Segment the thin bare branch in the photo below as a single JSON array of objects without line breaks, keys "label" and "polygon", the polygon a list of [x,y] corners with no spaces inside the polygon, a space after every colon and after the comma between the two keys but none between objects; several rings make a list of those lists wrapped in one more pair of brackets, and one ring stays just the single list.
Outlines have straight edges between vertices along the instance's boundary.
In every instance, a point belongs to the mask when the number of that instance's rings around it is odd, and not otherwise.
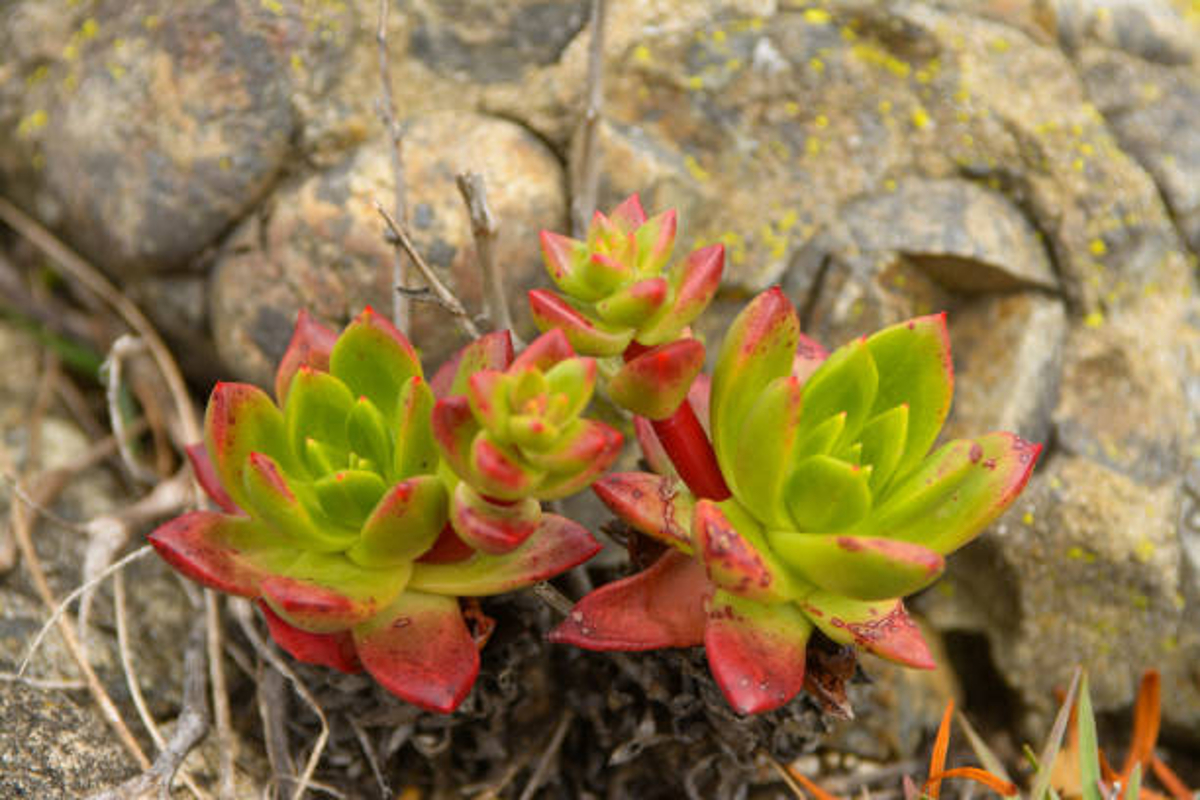
[{"label": "thin bare branch", "polygon": [[532,800],[545,780],[553,763],[559,752],[574,716],[572,709],[568,707],[563,713],[557,725],[528,782],[521,793],[519,800]]},{"label": "thin bare branch", "polygon": [[[389,8],[391,0],[379,0],[378,25],[377,32],[378,60],[382,95],[380,114],[391,144],[390,154],[392,164],[394,187],[394,216],[403,226],[408,223],[405,170],[403,155],[403,131],[397,121],[392,85],[387,34]],[[408,286],[409,270],[404,255],[399,250],[395,250],[393,256],[392,282],[393,290],[393,322],[396,328],[408,337],[411,329],[411,301],[401,290]]]},{"label": "thin bare branch", "polygon": [[220,597],[213,590],[205,589],[204,594],[206,640],[209,676],[212,683],[212,693],[219,759],[219,772],[220,776],[218,794],[222,800],[233,800],[235,791],[234,772],[235,753],[227,686],[222,655],[223,628],[220,612]]},{"label": "thin bare branch", "polygon": [[375,748],[366,731],[354,716],[350,716],[350,724],[379,787],[382,798],[392,794],[380,768]]},{"label": "thin bare branch", "polygon": [[569,615],[574,603],[548,582],[543,581],[535,584],[531,588],[534,594],[549,606],[564,616]]},{"label": "thin bare branch", "polygon": [[184,690],[182,708],[172,736],[151,765],[140,775],[115,788],[92,795],[89,800],[139,800],[156,796],[169,796],[171,782],[181,763],[203,737],[208,727],[208,714],[205,700],[204,633],[202,621],[198,621],[190,633],[184,660]]},{"label": "thin bare branch", "polygon": [[514,340],[514,347],[521,349],[523,345],[516,336],[501,267],[495,259],[494,245],[499,231],[499,226],[489,205],[485,179],[482,174],[470,171],[456,175],[456,183],[466,205],[476,246],[478,262],[482,280],[484,311],[492,328],[496,330],[509,330]]},{"label": "thin bare branch", "polygon": [[417,267],[428,286],[445,306],[456,322],[466,335],[473,339],[480,337],[480,332],[470,315],[456,296],[422,257],[405,231],[378,201],[375,201],[376,209],[384,220],[393,239],[393,244],[404,249]]},{"label": "thin bare branch", "polygon": [[590,21],[591,35],[588,63],[585,112],[577,139],[578,148],[571,165],[572,191],[571,215],[573,236],[582,238],[597,204],[600,160],[599,125],[601,119],[603,100],[603,60],[604,34],[607,6],[606,0],[592,0]]},{"label": "thin bare branch", "polygon": [[113,344],[101,368],[101,374],[104,380],[107,409],[111,428],[116,438],[122,464],[133,479],[143,484],[154,484],[159,477],[136,459],[130,446],[130,437],[126,429],[125,415],[121,412],[120,401],[122,382],[122,368],[125,360],[146,351],[144,343],[136,337],[127,334],[119,337]]},{"label": "thin bare branch", "polygon": [[295,770],[291,755],[287,725],[289,702],[283,676],[260,656],[254,673],[259,713],[262,724],[267,757],[273,776],[273,784],[280,790],[274,796],[283,796],[294,780]]}]

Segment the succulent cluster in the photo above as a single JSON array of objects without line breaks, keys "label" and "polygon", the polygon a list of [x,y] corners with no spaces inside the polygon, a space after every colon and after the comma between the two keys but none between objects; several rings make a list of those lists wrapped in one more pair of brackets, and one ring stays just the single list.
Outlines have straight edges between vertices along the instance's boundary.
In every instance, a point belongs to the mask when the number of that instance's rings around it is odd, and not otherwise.
[{"label": "succulent cluster", "polygon": [[[258,601],[276,641],[298,659],[349,671],[364,668],[393,693],[427,709],[452,711],[472,688],[487,631],[468,626],[459,599],[515,590],[558,574],[594,556],[600,546],[584,528],[541,507],[590,486],[620,518],[670,547],[649,569],[589,593],[551,634],[551,640],[604,651],[704,645],[716,680],[737,712],[754,713],[779,707],[803,687],[807,644],[813,630],[905,665],[932,667],[928,649],[900,599],[937,579],[946,555],[970,540],[1013,501],[1027,480],[1041,447],[999,432],[933,447],[950,407],[953,378],[944,316],[920,317],[827,352],[801,334],[795,310],[777,288],[756,297],[729,328],[711,379],[701,374],[706,352],[687,327],[714,297],[724,264],[721,246],[703,247],[670,267],[676,223],[673,211],[648,219],[635,195],[607,216],[597,212],[584,242],[544,232],[542,242],[547,269],[561,293],[534,290],[529,298],[542,335],[515,357],[508,332],[489,333],[463,348],[426,383],[411,343],[369,308],[337,335],[302,313],[275,378],[275,400],[249,384],[219,383],[207,404],[204,442],[189,451],[198,480],[221,511],[193,511],[158,528],[150,539],[168,563],[207,586]],[[597,389],[631,412],[651,473],[605,474],[621,451],[621,433],[583,415]]]},{"label": "succulent cluster", "polygon": [[931,655],[899,598],[929,585],[942,573],[945,555],[968,542],[1012,503],[1028,478],[1040,448],[1005,432],[950,442],[929,453],[950,408],[953,380],[944,316],[918,318],[852,342],[829,355],[801,334],[794,309],[777,288],[757,297],[732,324],[721,350],[711,384],[710,425],[716,458],[732,496],[727,499],[696,497],[671,477],[641,473],[608,475],[593,488],[612,510],[637,529],[675,548],[645,573],[602,588],[583,600],[552,638],[592,649],[628,649],[705,644],[713,674],[733,706],[744,714],[765,711],[785,703],[803,687],[806,643],[814,627],[832,639],[909,666],[933,667]]},{"label": "succulent cluster", "polygon": [[[222,511],[193,511],[158,528],[150,537],[158,552],[178,570],[206,586],[259,601],[275,640],[298,659],[352,672],[364,668],[391,692],[425,708],[449,712],[461,702],[473,683],[479,667],[478,646],[460,611],[458,597],[488,595],[520,588],[563,571],[593,556],[600,547],[586,530],[565,518],[538,512],[519,538],[502,547],[455,533],[473,527],[446,524],[464,515],[451,496],[460,494],[447,479],[431,421],[438,405],[456,403],[456,396],[436,399],[410,343],[369,307],[338,336],[302,313],[274,383],[279,406],[265,392],[249,384],[221,383],[214,389],[205,414],[205,442],[189,451],[201,485]],[[437,379],[449,392],[479,370],[506,366],[512,355],[507,334],[497,334],[467,346]],[[562,388],[580,395],[591,389],[566,379]]]}]

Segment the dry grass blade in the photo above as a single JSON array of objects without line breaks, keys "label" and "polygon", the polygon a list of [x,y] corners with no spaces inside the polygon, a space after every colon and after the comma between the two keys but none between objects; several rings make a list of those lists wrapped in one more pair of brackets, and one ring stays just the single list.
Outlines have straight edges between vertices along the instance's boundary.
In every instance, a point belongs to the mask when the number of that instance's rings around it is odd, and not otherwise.
[{"label": "dry grass blade", "polygon": [[942,774],[944,770],[949,744],[950,730],[954,712],[954,702],[951,698],[947,703],[935,739],[930,761],[927,780],[924,787],[924,793],[932,800],[937,800],[940,796]]},{"label": "dry grass blade", "polygon": [[797,770],[791,765],[782,765],[773,758],[771,760],[778,770],[780,770],[810,793],[818,800],[841,800],[837,796],[830,793],[825,790]]},{"label": "dry grass blade", "polygon": [[935,779],[939,782],[944,779],[953,779],[958,778],[970,780],[988,788],[1003,796],[1014,796],[1018,794],[1018,787],[1011,782],[1003,779],[982,768],[966,766],[953,768],[940,773],[935,776],[930,775],[930,782]]},{"label": "dry grass blade", "polygon": [[527,784],[522,791],[519,800],[532,800],[548,775],[550,767],[560,750],[566,735],[574,718],[574,712],[568,707],[562,715]]},{"label": "dry grass blade", "polygon": [[1078,667],[1074,670],[1069,687],[1046,742],[1038,758],[1037,771],[1030,796],[1032,800],[1042,800],[1050,786],[1051,772],[1061,746],[1074,705],[1082,674],[1082,668]]},{"label": "dry grass blade", "polygon": [[960,712],[956,712],[956,718],[965,735],[972,750],[982,764],[983,768],[993,775],[998,777],[1007,782],[1012,783],[1012,779],[1005,768],[1001,760],[976,731],[966,716]]},{"label": "dry grass blade", "polygon": [[1175,800],[1195,800],[1192,792],[1176,774],[1160,759],[1156,756],[1151,756],[1151,767],[1157,779],[1168,791]]}]

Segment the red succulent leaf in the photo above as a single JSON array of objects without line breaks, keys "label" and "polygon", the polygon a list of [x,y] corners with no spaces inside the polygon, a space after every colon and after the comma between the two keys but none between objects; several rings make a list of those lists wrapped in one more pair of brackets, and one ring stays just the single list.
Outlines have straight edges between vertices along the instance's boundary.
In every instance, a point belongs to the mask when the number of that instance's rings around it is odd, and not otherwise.
[{"label": "red succulent leaf", "polygon": [[583,470],[593,471],[598,460],[604,460],[601,471],[609,466],[616,455],[612,445],[613,441],[621,441],[621,434],[605,423],[589,419],[579,419],[563,430],[551,449],[542,451],[524,450],[523,454],[528,462],[535,467],[553,473],[576,473]]},{"label": "red succulent leaf", "polygon": [[629,651],[693,646],[703,642],[706,621],[705,602],[713,590],[698,560],[670,548],[649,569],[598,588],[577,603],[570,615],[548,635],[550,641],[598,651],[624,650]]},{"label": "red succulent leaf", "polygon": [[517,454],[508,448],[496,442],[485,432],[476,437],[472,445],[470,459],[472,486],[485,495],[506,501],[520,499],[529,495],[537,486],[542,474],[522,463]]},{"label": "red succulent leaf", "polygon": [[407,590],[372,620],[355,627],[353,634],[359,657],[367,671],[386,689],[399,697],[427,710],[443,713],[450,713],[465,699],[475,681],[479,668],[479,650],[465,624],[456,599]]},{"label": "red succulent leaf", "polygon": [[778,603],[793,599],[801,589],[790,572],[775,556],[763,537],[763,531],[751,515],[734,500],[719,505],[709,500],[699,500],[695,507],[692,524],[693,539],[704,563],[710,579],[716,585],[740,597],[761,602]]},{"label": "red succulent leaf", "polygon": [[400,594],[408,583],[412,570],[411,563],[396,564],[380,569],[370,569],[359,566],[341,554],[328,554],[304,552],[283,570],[264,578],[261,584],[262,597],[274,611],[294,626],[316,633],[330,633],[346,629],[371,618]]},{"label": "red succulent leaf", "polygon": [[615,356],[623,352],[634,334],[632,330],[607,330],[599,326],[552,292],[544,290],[531,290],[528,296],[534,321],[541,330],[561,329],[565,333],[575,352],[592,356]]},{"label": "red succulent leaf", "polygon": [[590,485],[608,469],[620,454],[623,443],[623,436],[615,429],[605,424],[587,420],[588,430],[586,435],[588,451],[595,454],[584,468],[572,472],[548,474],[536,490],[539,499],[549,501],[563,498],[582,490]]},{"label": "red succulent leaf", "polygon": [[668,418],[678,409],[704,365],[705,351],[704,345],[694,339],[681,339],[648,349],[628,361],[609,384],[610,395],[619,404],[636,414],[655,420]]},{"label": "red succulent leaf", "polygon": [[464,395],[458,394],[439,399],[434,406],[431,415],[431,425],[435,441],[443,457],[455,474],[462,478],[471,475],[471,446],[480,428],[474,417],[468,398]]},{"label": "red succulent leaf", "polygon": [[625,234],[631,233],[646,222],[647,218],[638,194],[634,193],[621,202],[617,207],[610,212],[609,217]]},{"label": "red succulent leaf", "polygon": [[221,484],[211,460],[208,456],[205,445],[201,442],[186,446],[185,451],[192,468],[194,478],[208,497],[220,508],[230,514],[237,514],[242,512],[229,496]]},{"label": "red succulent leaf", "polygon": [[791,374],[802,383],[821,365],[829,355],[828,350],[815,340],[800,332]]},{"label": "red succulent leaf", "polygon": [[451,524],[447,523],[443,528],[433,546],[416,560],[416,564],[444,564],[460,562],[475,554],[475,549],[463,541],[454,530]]},{"label": "red succulent leaf", "polygon": [[589,532],[579,524],[558,515],[544,513],[535,532],[521,545],[510,552],[498,555],[475,553],[471,558],[453,563],[432,563],[420,562],[415,566],[409,586],[415,590],[454,596],[485,596],[516,590],[555,576],[584,562],[599,552],[601,546]]},{"label": "red succulent leaf", "polygon": [[814,625],[791,603],[765,605],[743,599],[718,589],[712,599],[705,635],[705,650],[713,676],[732,707],[740,714],[757,714],[778,708],[793,698],[804,686],[806,645]]},{"label": "red succulent leaf", "polygon": [[210,588],[245,597],[258,597],[262,583],[274,570],[286,566],[295,551],[274,533],[255,521],[208,511],[193,511],[160,525],[150,536],[149,540],[161,557],[183,575]]},{"label": "red succulent leaf", "polygon": [[638,332],[637,342],[649,346],[660,344],[677,337],[681,329],[692,323],[713,299],[719,287],[724,265],[724,246],[719,243],[695,250],[671,270],[670,281],[676,288],[674,300],[670,305],[663,308]]},{"label": "red succulent leaf", "polygon": [[879,601],[857,601],[825,591],[816,591],[797,604],[817,627],[830,638],[841,644],[852,644],[885,659],[907,666],[924,669],[933,669],[936,665],[919,629],[907,613],[901,600]]},{"label": "red succulent leaf", "polygon": [[284,650],[301,662],[330,667],[345,673],[356,673],[362,671],[351,634],[347,631],[328,634],[311,633],[292,626],[279,616],[264,602],[260,600],[258,605],[266,620],[271,638]]},{"label": "red succulent leaf", "polygon": [[436,397],[441,398],[456,394],[463,394],[466,390],[466,383],[472,374],[487,369],[503,371],[507,369],[513,360],[513,349],[510,331],[505,330],[486,334],[466,345],[458,351],[438,369],[429,383]]},{"label": "red succulent leaf", "polygon": [[291,340],[277,368],[274,385],[276,399],[281,406],[285,400],[291,380],[300,367],[306,367],[320,371],[329,371],[329,357],[338,336],[335,332],[318,322],[305,310],[301,309],[297,317]]},{"label": "red succulent leaf", "polygon": [[495,503],[481,497],[463,481],[455,489],[450,509],[450,521],[460,538],[471,546],[485,553],[498,554],[509,552],[524,543],[539,525],[541,514],[540,504],[530,497],[510,504]]},{"label": "red succulent leaf", "polygon": [[218,382],[211,393],[204,420],[205,448],[220,483],[234,504],[244,508],[249,507],[244,486],[244,472],[250,452],[256,451],[267,454],[281,461],[291,455],[287,443],[283,415],[267,394],[257,387],[249,384],[232,382]]},{"label": "red succulent leaf", "polygon": [[691,528],[694,499],[676,478],[641,472],[613,473],[605,476],[593,484],[593,490],[611,511],[638,531],[690,554],[692,550]]},{"label": "red succulent leaf", "polygon": [[544,333],[533,341],[514,359],[508,372],[513,373],[532,368],[545,372],[560,362],[574,357],[575,353],[565,333],[560,329],[555,328]]}]

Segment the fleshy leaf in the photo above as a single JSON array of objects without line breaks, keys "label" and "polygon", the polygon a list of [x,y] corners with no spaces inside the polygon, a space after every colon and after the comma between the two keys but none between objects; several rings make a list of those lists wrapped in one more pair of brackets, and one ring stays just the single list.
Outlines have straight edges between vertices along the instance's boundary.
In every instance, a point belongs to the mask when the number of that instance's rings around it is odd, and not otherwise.
[{"label": "fleshy leaf", "polygon": [[682,329],[691,324],[710,303],[718,290],[724,266],[724,245],[715,244],[694,251],[684,260],[671,269],[668,280],[674,291],[672,300],[640,328],[636,338],[639,343],[646,346],[654,346],[675,339]]},{"label": "fleshy leaf", "polygon": [[443,713],[450,713],[464,700],[473,685],[479,669],[479,652],[463,620],[457,599],[409,591],[401,595],[376,617],[354,628],[353,635],[358,654],[364,667],[388,691],[426,710]]},{"label": "fleshy leaf", "polygon": [[581,273],[581,267],[588,257],[588,244],[556,233],[543,230],[540,234],[540,242],[543,259],[547,272],[556,285],[565,293],[584,301],[593,301],[602,297],[603,293],[589,286]]},{"label": "fleshy leaf", "polygon": [[265,618],[271,638],[284,650],[301,662],[330,667],[345,673],[357,673],[363,669],[358,658],[352,636],[348,630],[330,634],[311,633],[292,626],[274,612],[269,605],[260,600],[258,605]]},{"label": "fleshy leaf", "polygon": [[397,410],[398,418],[393,427],[393,434],[395,442],[392,478],[399,479],[434,473],[438,464],[438,450],[430,422],[434,403],[434,395],[429,385],[419,376],[413,376],[403,388]]},{"label": "fleshy leaf", "polygon": [[610,213],[609,218],[622,233],[628,234],[636,231],[648,221],[645,212],[641,204],[639,195],[635,192],[625,199]]},{"label": "fleshy leaf", "polygon": [[478,553],[467,560],[450,563],[416,563],[409,586],[414,590],[456,596],[486,596],[520,589],[564,572],[593,557],[602,547],[587,530],[577,523],[557,515],[543,513],[537,529],[520,547],[500,555]]},{"label": "fleshy leaf", "polygon": [[629,329],[617,329],[596,324],[561,298],[551,292],[543,290],[531,290],[528,294],[534,323],[543,331],[561,329],[566,335],[576,353],[598,357],[620,355],[632,339],[633,331]]},{"label": "fleshy leaf", "polygon": [[363,525],[359,539],[347,552],[347,557],[358,564],[368,567],[385,567],[413,560],[429,549],[434,543],[447,520],[447,491],[441,479],[435,476],[418,476],[400,482],[391,487],[373,510]]},{"label": "fleshy leaf", "polygon": [[628,362],[609,383],[609,393],[614,401],[636,414],[655,420],[668,418],[675,412],[686,397],[693,382],[704,366],[705,347],[696,339],[681,339],[645,351]]},{"label": "fleshy leaf", "polygon": [[908,615],[901,600],[867,601],[854,600],[830,592],[816,591],[799,603],[800,608],[818,628],[830,638],[841,644],[852,644],[885,659],[907,666],[933,670],[935,662],[917,626]]},{"label": "fleshy leaf", "polygon": [[861,600],[878,600],[900,597],[918,591],[936,580],[944,568],[944,558],[932,550],[917,544],[889,539],[828,534],[799,533],[788,531],[773,531],[768,533],[768,539],[774,551],[801,576],[820,588]]},{"label": "fleshy leaf", "polygon": [[367,396],[386,418],[392,418],[402,388],[412,376],[421,374],[421,367],[416,353],[406,338],[381,316],[368,307],[341,333],[330,355],[330,372],[346,384],[354,397]]},{"label": "fleshy leaf", "polygon": [[590,650],[607,651],[617,650],[630,651],[693,646],[703,642],[706,622],[705,602],[713,589],[697,560],[670,548],[648,569],[623,579],[603,585],[582,599],[563,622],[550,632],[548,639],[554,643],[569,644]]},{"label": "fleshy leaf", "polygon": [[707,658],[713,675],[726,698],[738,714],[754,714],[770,711],[787,703],[803,688],[806,658],[806,645],[814,625],[793,605],[788,603],[769,605],[757,603],[717,589],[710,604],[709,617],[704,639]]},{"label": "fleshy leaf", "polygon": [[237,514],[241,511],[227,493],[221,483],[203,442],[199,442],[185,447],[185,451],[192,468],[194,478],[208,497],[221,509],[230,514]]},{"label": "fleshy leaf", "polygon": [[605,476],[593,484],[593,490],[609,509],[625,522],[640,532],[672,546],[688,554],[692,553],[691,525],[695,499],[677,478],[647,473],[633,472],[629,473],[613,473]]},{"label": "fleshy leaf", "polygon": [[331,457],[335,463],[343,463],[348,450],[347,433],[347,421],[355,406],[355,399],[345,384],[331,374],[303,368],[293,377],[284,414],[288,438],[294,453],[306,453],[305,462],[315,477],[323,472],[322,465],[307,458],[307,440],[311,439],[323,445],[335,454]]},{"label": "fleshy leaf", "polygon": [[867,521],[872,530],[889,538],[920,543],[942,554],[949,554],[969,541],[1014,502],[1028,480],[1042,447],[1025,441],[1010,433],[997,432],[971,440],[957,440],[942,447],[918,470],[889,493],[888,501]]},{"label": "fleshy leaf", "polygon": [[276,461],[261,453],[251,452],[246,466],[244,486],[253,516],[269,525],[285,536],[294,547],[325,552],[340,552],[350,545],[357,536],[357,529],[337,524],[330,525],[324,520],[314,520],[305,505],[288,484]]},{"label": "fleshy leaf", "polygon": [[215,386],[209,400],[204,421],[205,447],[221,484],[235,505],[244,509],[247,504],[243,476],[249,454],[253,451],[262,452],[282,461],[289,453],[285,433],[283,416],[265,392],[249,384],[221,382]]},{"label": "fleshy leaf", "polygon": [[280,406],[284,405],[292,378],[302,366],[318,371],[329,371],[329,357],[337,338],[337,334],[314,319],[305,309],[301,309],[298,314],[291,340],[277,368],[274,386],[276,399]]},{"label": "fleshy leaf", "polygon": [[468,382],[466,395],[470,403],[472,412],[481,425],[490,431],[494,436],[507,437],[507,423],[509,415],[508,396],[508,384],[504,373],[493,370],[483,370],[471,376]]},{"label": "fleshy leaf", "polygon": [[624,438],[618,431],[602,423],[596,423],[590,430],[589,436],[598,434],[602,443],[595,456],[584,468],[574,472],[551,473],[542,481],[537,490],[538,498],[545,501],[561,499],[584,489],[590,485],[606,471],[620,454]]},{"label": "fleshy leaf", "polygon": [[460,395],[453,395],[438,400],[434,406],[431,416],[431,423],[434,439],[442,456],[452,471],[461,478],[466,479],[471,475],[471,446],[480,429],[471,410],[467,397]]},{"label": "fleshy leaf", "polygon": [[545,372],[547,388],[551,395],[561,394],[568,399],[561,412],[561,419],[572,419],[578,416],[586,407],[592,396],[596,381],[597,367],[596,362],[593,358],[580,357],[563,360]]},{"label": "fleshy leaf", "polygon": [[470,456],[471,484],[485,495],[502,500],[517,500],[526,496],[537,487],[544,474],[523,464],[518,454],[508,447],[497,443],[485,431],[477,436],[472,444]]},{"label": "fleshy leaf", "polygon": [[514,358],[510,331],[505,330],[486,334],[464,346],[439,368],[429,383],[436,397],[440,398],[464,394],[470,376],[481,370],[490,369],[502,371],[508,368]]},{"label": "fleshy leaf", "polygon": [[625,326],[637,326],[654,314],[668,300],[669,288],[667,281],[661,277],[654,277],[633,283],[616,291],[595,304],[595,310],[600,319],[612,325]]},{"label": "fleshy leaf", "polygon": [[863,518],[871,508],[872,496],[869,486],[871,468],[864,468],[827,456],[820,455],[807,458],[798,465],[788,483],[787,492],[787,504],[796,530],[808,532],[832,532],[847,529]]},{"label": "fleshy leaf", "polygon": [[795,580],[786,566],[780,562],[767,544],[761,526],[736,500],[715,503],[709,500],[698,500],[695,506],[692,529],[695,545],[706,568],[709,578],[715,585],[741,597],[759,602],[778,603],[794,599],[809,587]]},{"label": "fleshy leaf", "polygon": [[734,319],[723,343],[713,376],[710,403],[711,426],[714,449],[726,480],[733,482],[732,489],[737,490],[732,468],[733,456],[746,414],[768,384],[777,378],[790,373],[799,333],[799,324],[794,309],[781,290],[776,287],[760,294]]},{"label": "fleshy leaf", "polygon": [[342,470],[317,479],[312,485],[316,499],[325,513],[339,525],[355,529],[359,528],[387,491],[387,486],[376,472],[364,470]]},{"label": "fleshy leaf", "polygon": [[790,374],[776,379],[766,386],[748,413],[733,451],[731,467],[739,498],[745,507],[753,509],[756,517],[775,527],[789,526],[791,521],[783,497],[792,464],[802,409],[801,382]]},{"label": "fleshy leaf", "polygon": [[844,412],[846,416],[844,428],[840,439],[832,446],[835,452],[844,444],[855,441],[873,406],[879,380],[876,364],[863,340],[856,340],[836,350],[804,383],[804,407],[801,422],[801,437],[805,436],[830,417]]},{"label": "fleshy leaf", "polygon": [[481,497],[466,482],[461,482],[455,489],[450,511],[450,520],[455,530],[463,541],[484,553],[497,554],[507,553],[524,543],[538,527],[542,513],[540,504],[534,498],[525,498],[510,504],[502,504],[491,502]]},{"label": "fleshy leaf", "polygon": [[859,442],[862,446],[861,461],[872,467],[870,485],[873,491],[878,491],[887,483],[902,458],[907,439],[908,405],[899,405],[876,416],[867,422],[858,437]]},{"label": "fleshy leaf", "polygon": [[575,357],[576,353],[572,348],[568,335],[562,330],[556,328],[546,332],[532,341],[513,361],[508,371],[511,375],[531,368],[544,373],[565,360]]},{"label": "fleshy leaf", "polygon": [[393,434],[382,415],[372,402],[365,397],[359,397],[346,421],[347,441],[349,449],[361,457],[367,459],[382,472],[390,469],[394,460],[392,449]]},{"label": "fleshy leaf", "polygon": [[305,552],[284,570],[263,580],[261,586],[262,598],[289,624],[314,633],[330,633],[343,630],[367,620],[374,616],[404,590],[412,571],[410,563],[397,564],[383,569],[369,569],[358,566],[343,555]]},{"label": "fleshy leaf", "polygon": [[294,549],[276,533],[257,521],[208,511],[193,511],[180,516],[158,527],[149,537],[149,541],[164,560],[185,576],[207,587],[245,597],[258,597],[263,579],[287,566],[297,557]]},{"label": "fleshy leaf", "polygon": [[637,252],[637,261],[636,270],[639,275],[658,275],[669,260],[673,249],[677,227],[677,212],[673,209],[669,209],[644,222],[635,233]]},{"label": "fleshy leaf", "polygon": [[872,413],[881,413],[904,403],[909,405],[908,433],[904,454],[893,475],[900,480],[921,462],[932,446],[949,412],[953,391],[953,372],[949,339],[944,313],[915,319],[889,327],[870,336],[866,343],[879,369],[879,384]]},{"label": "fleshy leaf", "polygon": [[572,474],[594,467],[598,460],[604,460],[602,470],[608,467],[616,455],[611,445],[614,438],[619,438],[620,434],[606,424],[590,419],[577,419],[559,435],[553,449],[539,452],[523,450],[526,461],[538,469],[557,474],[565,473]]}]

